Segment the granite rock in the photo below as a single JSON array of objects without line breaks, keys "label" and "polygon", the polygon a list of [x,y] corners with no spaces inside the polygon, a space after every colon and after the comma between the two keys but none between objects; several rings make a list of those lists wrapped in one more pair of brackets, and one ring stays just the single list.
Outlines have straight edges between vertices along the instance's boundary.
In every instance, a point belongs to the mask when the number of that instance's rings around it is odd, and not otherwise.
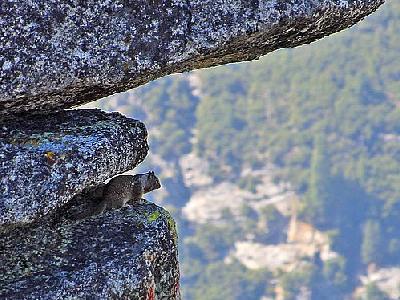
[{"label": "granite rock", "polygon": [[144,200],[138,205],[110,211],[98,216],[92,217],[79,221],[69,221],[65,219],[56,224],[42,224],[38,227],[33,226],[17,228],[7,232],[0,236],[2,243],[0,254],[0,299],[141,299],[145,300],[164,299],[180,299],[179,288],[179,272],[177,256],[177,235],[174,221],[166,210]]},{"label": "granite rock", "polygon": [[88,102],[138,86],[167,74],[257,58],[278,48],[292,47],[311,42],[322,37],[349,27],[378,8],[385,0],[183,0],[161,0],[157,1],[135,0],[97,1],[59,0],[37,1],[3,0],[0,4],[0,118],[7,118],[26,112],[48,112]]},{"label": "granite rock", "polygon": [[15,225],[32,222],[66,203],[76,195],[86,189],[99,184],[113,176],[133,168],[144,159],[148,152],[147,133],[144,123],[124,117],[118,113],[105,113],[98,110],[68,110],[52,114],[24,117],[20,119],[16,118],[11,121],[0,123],[0,226]]}]

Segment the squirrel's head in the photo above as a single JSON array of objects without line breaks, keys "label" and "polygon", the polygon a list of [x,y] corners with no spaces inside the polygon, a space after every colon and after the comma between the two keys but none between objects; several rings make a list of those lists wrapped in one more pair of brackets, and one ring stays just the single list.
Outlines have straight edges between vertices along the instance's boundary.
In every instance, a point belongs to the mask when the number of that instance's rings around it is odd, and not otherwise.
[{"label": "squirrel's head", "polygon": [[156,189],[159,189],[161,186],[160,182],[158,178],[154,173],[155,172],[151,171],[145,174],[146,178],[146,182],[144,190],[145,193],[149,192]]}]

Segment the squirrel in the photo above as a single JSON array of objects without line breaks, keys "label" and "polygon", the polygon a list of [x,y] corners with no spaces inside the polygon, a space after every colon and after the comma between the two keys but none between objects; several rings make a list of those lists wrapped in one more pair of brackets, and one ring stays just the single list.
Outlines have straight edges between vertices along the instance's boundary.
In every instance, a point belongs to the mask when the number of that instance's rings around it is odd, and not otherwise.
[{"label": "squirrel", "polygon": [[129,202],[134,203],[140,201],[143,195],[144,194],[160,188],[161,185],[159,180],[152,170],[149,172],[144,174],[128,175],[120,175],[113,178],[106,184],[103,184],[96,187],[90,196],[94,204],[90,210],[74,217],[74,219],[82,219],[91,216],[100,214],[109,209],[116,209],[124,207]]}]

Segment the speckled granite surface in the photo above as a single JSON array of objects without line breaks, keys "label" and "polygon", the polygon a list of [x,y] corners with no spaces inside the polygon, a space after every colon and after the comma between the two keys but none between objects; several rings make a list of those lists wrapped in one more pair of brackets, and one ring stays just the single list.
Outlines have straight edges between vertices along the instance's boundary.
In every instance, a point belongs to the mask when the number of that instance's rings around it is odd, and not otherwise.
[{"label": "speckled granite surface", "polygon": [[232,62],[255,59],[262,55],[282,47],[295,47],[349,27],[378,8],[385,0],[261,0],[257,1],[241,0],[162,0],[158,1],[136,0],[97,1],[59,0],[37,1],[1,0],[0,5],[0,118],[12,117],[13,114],[34,111],[46,112],[88,102],[135,87],[167,74]]},{"label": "speckled granite surface", "polygon": [[107,114],[98,110],[71,110],[58,113],[27,117],[0,124],[0,227],[5,225],[31,222],[69,201],[74,195],[91,186],[97,185],[115,175],[131,169],[141,162],[147,154],[148,150],[146,129],[143,123],[125,117],[118,113]]},{"label": "speckled granite surface", "polygon": [[141,299],[145,300],[166,299],[180,299],[179,286],[179,270],[177,258],[177,235],[174,221],[164,209],[144,200],[138,205],[110,211],[98,216],[75,222],[63,220],[55,224],[43,224],[39,227],[16,228],[1,237],[0,266],[0,299]]},{"label": "speckled granite surface", "polygon": [[161,0],[157,1],[135,0],[96,1],[60,0],[36,1],[2,0],[0,7],[0,299],[179,299],[179,269],[177,257],[177,237],[174,222],[166,211],[144,200],[138,205],[106,212],[98,216],[77,220],[69,217],[74,210],[86,209],[84,192],[113,176],[133,168],[143,160],[148,153],[147,134],[144,124],[116,113],[108,114],[95,110],[61,111],[68,108],[135,87],[167,74],[257,58],[278,48],[299,46],[348,27],[377,9],[385,0]]}]

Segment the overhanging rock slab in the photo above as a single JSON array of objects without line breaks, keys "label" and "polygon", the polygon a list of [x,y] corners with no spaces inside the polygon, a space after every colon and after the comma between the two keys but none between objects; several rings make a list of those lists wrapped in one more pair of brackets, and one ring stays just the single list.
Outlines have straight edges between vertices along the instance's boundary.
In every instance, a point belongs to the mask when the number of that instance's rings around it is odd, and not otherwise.
[{"label": "overhanging rock slab", "polygon": [[66,0],[31,1],[2,0],[0,4],[0,118],[10,118],[14,114],[34,111],[45,112],[74,106],[135,87],[167,74],[257,58],[278,48],[292,47],[311,42],[322,37],[349,27],[378,8],[385,0],[262,0],[257,1],[241,0],[170,0],[150,1],[146,0],[110,1],[90,0],[86,1]]},{"label": "overhanging rock slab", "polygon": [[180,299],[179,290],[179,272],[177,256],[177,240],[175,224],[169,213],[153,204],[144,201],[138,205],[108,212],[79,222],[65,222],[52,226],[43,225],[35,228],[17,228],[2,236],[2,251],[0,251],[0,299],[141,299],[145,300],[158,299]]},{"label": "overhanging rock slab", "polygon": [[118,113],[107,114],[98,110],[70,110],[52,114],[33,116],[0,123],[0,226],[10,224],[27,223],[35,220],[67,202],[84,189],[98,184],[117,174],[124,172],[133,168],[144,159],[148,152],[147,133],[144,123],[124,117]]}]

